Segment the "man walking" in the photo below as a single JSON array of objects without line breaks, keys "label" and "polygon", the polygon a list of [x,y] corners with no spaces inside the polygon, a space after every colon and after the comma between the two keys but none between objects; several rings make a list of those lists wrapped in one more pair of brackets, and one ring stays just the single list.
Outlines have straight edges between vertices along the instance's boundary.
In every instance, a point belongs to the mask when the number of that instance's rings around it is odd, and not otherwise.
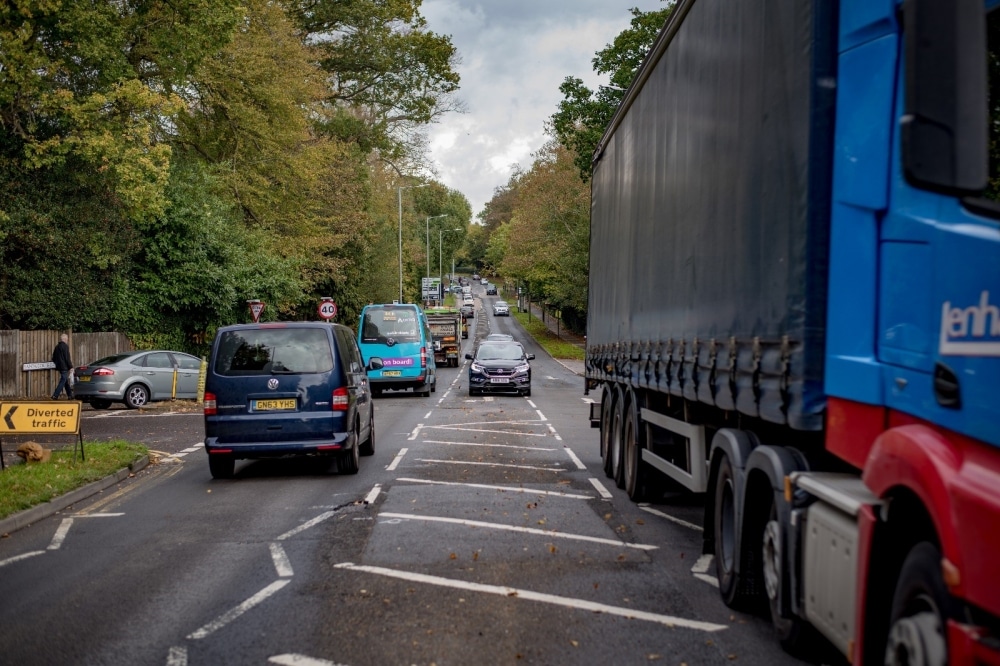
[{"label": "man walking", "polygon": [[53,400],[57,400],[64,387],[69,401],[74,399],[73,391],[70,381],[70,376],[73,366],[68,345],[68,335],[63,333],[60,337],[60,341],[55,348],[52,355],[52,361],[55,365],[56,369],[60,374],[60,380],[52,397]]}]

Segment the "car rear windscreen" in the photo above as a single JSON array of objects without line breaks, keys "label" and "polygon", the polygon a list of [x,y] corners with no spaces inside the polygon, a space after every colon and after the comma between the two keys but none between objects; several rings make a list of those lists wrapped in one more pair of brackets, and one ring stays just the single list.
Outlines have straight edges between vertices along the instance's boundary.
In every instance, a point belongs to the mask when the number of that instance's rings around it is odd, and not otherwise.
[{"label": "car rear windscreen", "polygon": [[235,376],[261,374],[302,374],[330,372],[335,367],[327,331],[320,329],[298,328],[278,328],[227,331],[220,335],[214,369],[216,375]]},{"label": "car rear windscreen", "polygon": [[361,339],[362,343],[387,343],[390,339],[396,342],[419,342],[421,338],[416,309],[408,308],[369,308],[365,312],[362,323],[362,332]]}]

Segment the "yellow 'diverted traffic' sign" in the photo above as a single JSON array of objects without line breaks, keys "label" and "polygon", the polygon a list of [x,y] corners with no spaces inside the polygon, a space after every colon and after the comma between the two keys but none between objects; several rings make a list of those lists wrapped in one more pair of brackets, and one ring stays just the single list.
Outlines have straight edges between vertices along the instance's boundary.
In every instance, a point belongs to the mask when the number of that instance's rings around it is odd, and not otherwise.
[{"label": "yellow 'diverted traffic' sign", "polygon": [[0,435],[33,434],[77,434],[79,431],[82,402],[78,401],[55,402],[51,401],[0,401]]}]

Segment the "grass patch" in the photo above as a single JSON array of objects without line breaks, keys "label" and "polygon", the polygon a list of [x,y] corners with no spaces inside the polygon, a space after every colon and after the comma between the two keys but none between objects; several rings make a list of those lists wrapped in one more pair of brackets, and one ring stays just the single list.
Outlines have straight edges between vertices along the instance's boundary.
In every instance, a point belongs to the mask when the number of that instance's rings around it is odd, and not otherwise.
[{"label": "grass patch", "polygon": [[45,502],[127,467],[147,453],[147,446],[120,440],[107,442],[86,442],[84,448],[86,460],[80,462],[78,453],[75,460],[72,448],[53,451],[49,461],[10,465],[0,475],[0,519]]},{"label": "grass patch", "polygon": [[553,358],[560,359],[585,360],[585,351],[577,346],[561,339],[548,329],[546,325],[537,317],[532,316],[530,322],[528,312],[519,312],[513,307],[511,311],[525,329]]}]

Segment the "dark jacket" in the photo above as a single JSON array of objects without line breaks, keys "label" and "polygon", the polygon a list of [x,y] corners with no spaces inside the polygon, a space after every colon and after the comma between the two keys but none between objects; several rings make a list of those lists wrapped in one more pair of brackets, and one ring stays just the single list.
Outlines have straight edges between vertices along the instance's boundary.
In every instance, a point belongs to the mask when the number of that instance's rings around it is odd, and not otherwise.
[{"label": "dark jacket", "polygon": [[55,365],[58,371],[65,371],[70,370],[73,366],[70,355],[70,351],[66,342],[60,341],[55,348],[52,355],[52,361]]}]

